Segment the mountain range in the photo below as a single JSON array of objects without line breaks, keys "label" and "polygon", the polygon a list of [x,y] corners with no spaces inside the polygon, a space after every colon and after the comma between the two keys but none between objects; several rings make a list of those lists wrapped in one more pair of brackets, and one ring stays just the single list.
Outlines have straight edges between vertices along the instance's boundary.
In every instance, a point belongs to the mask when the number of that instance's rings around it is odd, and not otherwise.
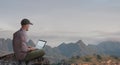
[{"label": "mountain range", "polygon": [[[46,54],[45,56],[49,58],[51,61],[51,62],[63,60],[61,59],[67,59],[72,57],[73,56],[83,56],[88,55],[99,54],[101,55],[106,54],[104,55],[118,56],[119,58],[120,54],[120,50],[119,52],[120,48],[120,42],[116,41],[104,41],[98,44],[99,45],[94,45],[90,44],[86,45],[82,40],[80,40],[74,43],[73,42],[69,43],[62,43],[62,44],[58,46],[53,48],[47,45],[46,45],[44,49],[46,53]],[[14,51],[12,49],[12,40],[10,39],[6,39],[0,38],[0,53],[1,55],[3,51],[10,52]],[[27,44],[30,46],[35,46],[33,41],[31,40],[29,40]]]}]

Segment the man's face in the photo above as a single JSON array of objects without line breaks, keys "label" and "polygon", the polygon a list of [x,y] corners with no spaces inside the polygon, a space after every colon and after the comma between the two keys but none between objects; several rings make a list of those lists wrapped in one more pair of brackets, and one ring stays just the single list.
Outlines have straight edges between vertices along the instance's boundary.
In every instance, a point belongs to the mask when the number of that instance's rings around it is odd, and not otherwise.
[{"label": "man's face", "polygon": [[30,24],[28,24],[26,25],[25,26],[27,32],[29,29]]}]

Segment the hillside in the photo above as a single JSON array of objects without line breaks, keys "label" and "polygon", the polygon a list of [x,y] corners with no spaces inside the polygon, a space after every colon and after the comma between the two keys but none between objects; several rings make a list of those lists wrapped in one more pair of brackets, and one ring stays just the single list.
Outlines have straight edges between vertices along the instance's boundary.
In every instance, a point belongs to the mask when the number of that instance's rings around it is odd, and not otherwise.
[{"label": "hillside", "polygon": [[109,55],[116,56],[120,57],[120,50],[119,52],[120,48],[120,42],[116,41],[106,41],[102,42],[97,45],[88,45],[88,47],[95,50],[97,54],[104,54]]},{"label": "hillside", "polygon": [[80,56],[75,56],[68,60],[69,61],[64,61],[66,64],[66,62],[70,64],[83,64],[96,65],[116,65],[117,64],[118,65],[119,61],[120,63],[120,58],[114,56],[104,55],[87,55],[89,56],[78,57]]}]

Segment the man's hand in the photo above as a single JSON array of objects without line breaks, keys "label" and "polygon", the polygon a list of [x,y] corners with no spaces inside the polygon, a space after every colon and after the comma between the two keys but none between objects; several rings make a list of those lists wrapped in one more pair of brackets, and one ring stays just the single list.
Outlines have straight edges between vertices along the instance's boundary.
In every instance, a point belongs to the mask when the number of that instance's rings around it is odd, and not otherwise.
[{"label": "man's hand", "polygon": [[29,51],[32,51],[36,50],[34,47],[28,47]]},{"label": "man's hand", "polygon": [[30,46],[28,46],[28,48],[33,48]]}]

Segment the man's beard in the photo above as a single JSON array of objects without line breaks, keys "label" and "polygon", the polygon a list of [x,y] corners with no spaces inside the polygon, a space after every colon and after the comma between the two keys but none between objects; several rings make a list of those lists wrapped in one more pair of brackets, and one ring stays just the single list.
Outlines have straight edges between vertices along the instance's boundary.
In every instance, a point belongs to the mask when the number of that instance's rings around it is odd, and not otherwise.
[{"label": "man's beard", "polygon": [[26,29],[26,31],[29,31],[29,29]]}]

